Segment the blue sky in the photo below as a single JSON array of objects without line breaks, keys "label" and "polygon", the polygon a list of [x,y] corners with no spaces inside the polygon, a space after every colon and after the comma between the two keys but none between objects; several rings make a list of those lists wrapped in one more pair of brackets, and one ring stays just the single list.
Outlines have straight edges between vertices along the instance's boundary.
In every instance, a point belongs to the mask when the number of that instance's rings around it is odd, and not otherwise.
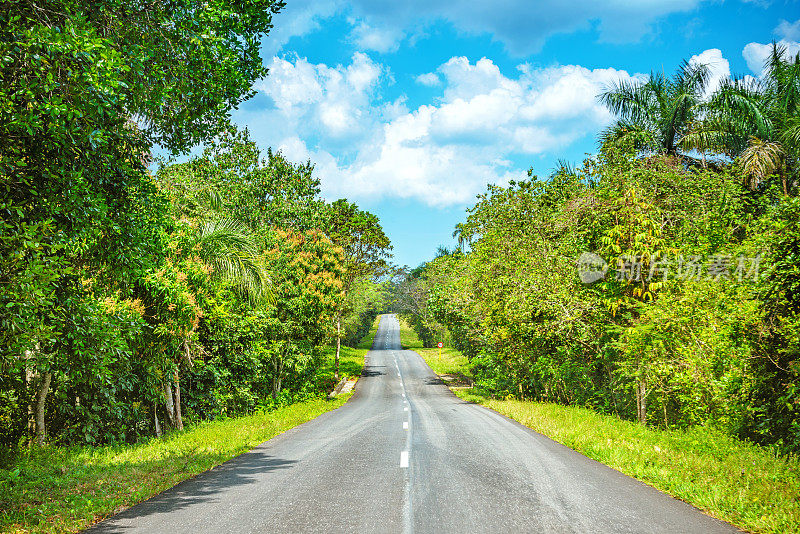
[{"label": "blue sky", "polygon": [[249,128],[253,137],[263,148],[274,147],[294,161],[312,160],[327,199],[346,197],[379,216],[394,246],[396,264],[413,266],[431,258],[438,245],[452,246],[452,229],[485,186],[524,177],[528,168],[545,177],[560,158],[577,163],[596,149],[595,136],[612,118],[595,100],[604,85],[616,80],[643,77],[652,70],[674,71],[682,59],[706,62],[716,75],[758,75],[770,41],[781,40],[794,51],[800,51],[800,3],[796,0],[608,0],[541,0],[448,1],[444,0],[287,0],[287,8],[274,19],[275,29],[263,42],[262,52],[271,73],[255,85],[258,93],[234,114],[235,123]]}]

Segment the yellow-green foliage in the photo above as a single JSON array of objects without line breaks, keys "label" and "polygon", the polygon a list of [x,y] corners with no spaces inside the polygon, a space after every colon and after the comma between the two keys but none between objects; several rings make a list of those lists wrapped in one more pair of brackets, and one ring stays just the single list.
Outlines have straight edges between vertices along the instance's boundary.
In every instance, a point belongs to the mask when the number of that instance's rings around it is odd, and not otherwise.
[{"label": "yellow-green foliage", "polygon": [[412,349],[421,355],[436,374],[461,374],[469,376],[470,372],[467,358],[459,351],[451,347],[443,347],[441,351],[437,348],[423,348],[422,343],[416,334],[407,323],[401,320],[401,341],[404,348]]},{"label": "yellow-green foliage", "polygon": [[403,349],[407,349],[416,350],[424,347],[418,336],[405,320],[400,319],[400,339]]},{"label": "yellow-green foliage", "polygon": [[378,315],[374,320],[372,326],[365,337],[362,340],[358,346],[359,349],[370,349],[372,345],[375,336],[382,317],[382,315]]}]

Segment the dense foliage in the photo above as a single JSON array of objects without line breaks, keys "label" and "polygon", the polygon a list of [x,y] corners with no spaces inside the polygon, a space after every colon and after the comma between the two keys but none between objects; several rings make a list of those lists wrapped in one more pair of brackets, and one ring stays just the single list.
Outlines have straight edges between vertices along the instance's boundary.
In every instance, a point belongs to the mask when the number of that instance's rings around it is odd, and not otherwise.
[{"label": "dense foliage", "polygon": [[[562,166],[544,181],[536,177],[504,187],[490,186],[455,231],[463,245],[452,252],[442,248],[435,259],[395,280],[395,302],[428,347],[441,339],[469,356],[478,385],[491,394],[585,406],[667,428],[708,423],[736,436],[795,452],[800,449],[800,199],[795,196],[798,187],[800,63],[776,46],[758,89],[744,95],[741,81],[724,82],[718,93],[703,98],[707,71],[701,66],[684,65],[672,81],[658,75],[639,85],[612,86],[601,98],[621,118],[601,136],[601,152],[576,169]],[[771,126],[746,129],[733,104],[761,116]],[[696,158],[699,138],[717,140],[702,147],[706,155]],[[774,162],[762,147],[770,142],[780,157]]]},{"label": "dense foliage", "polygon": [[[264,157],[248,136],[229,125],[229,113],[252,94],[252,84],[267,73],[259,54],[261,40],[284,3],[272,0],[148,3],[111,0],[90,3],[55,0],[35,3],[11,1],[0,6],[0,254],[0,444],[13,448],[30,440],[91,443],[129,441],[183,427],[184,422],[253,412],[322,393],[331,385],[316,378],[324,348],[332,343],[338,317],[344,340],[354,340],[383,304],[382,290],[373,281],[377,266],[369,265],[348,279],[346,247],[330,229],[339,210],[322,200],[311,163],[297,164],[269,151]],[[153,175],[150,154],[156,144],[178,154],[202,142],[205,150],[181,164],[163,164]],[[382,233],[377,218],[353,208],[369,219],[364,234]],[[359,234],[348,243],[358,246]]]}]

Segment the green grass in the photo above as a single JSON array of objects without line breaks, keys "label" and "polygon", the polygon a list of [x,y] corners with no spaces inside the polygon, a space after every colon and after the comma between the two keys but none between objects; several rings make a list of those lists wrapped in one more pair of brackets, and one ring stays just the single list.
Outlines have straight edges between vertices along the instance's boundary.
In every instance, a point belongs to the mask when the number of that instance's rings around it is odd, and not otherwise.
[{"label": "green grass", "polygon": [[405,321],[400,320],[401,326],[401,330],[400,335],[403,348],[413,350],[421,355],[436,374],[440,375],[447,374],[460,374],[471,378],[471,372],[469,368],[469,363],[466,357],[454,348],[448,347],[443,347],[441,351],[437,348],[424,348],[421,342],[416,334]]},{"label": "green grass", "polygon": [[310,420],[327,411],[341,406],[350,395],[342,395],[332,400],[314,399],[278,409],[270,413],[204,423],[185,432],[131,446],[84,448],[45,447],[27,451],[11,470],[0,470],[0,531],[7,532],[61,533],[78,531],[105,517],[148,498],[178,483],[224,462],[291,428]]},{"label": "green grass", "polygon": [[[62,533],[79,531],[106,517],[144,500],[181,482],[243,453],[283,432],[344,404],[352,394],[342,394],[333,399],[317,398],[283,407],[268,413],[201,423],[186,431],[134,445],[101,447],[65,447],[47,446],[24,451],[17,461],[7,469],[0,468],[0,532]],[[342,347],[340,369],[343,376],[360,376],[366,350]],[[333,351],[326,349],[326,361],[316,382],[322,386],[333,381]],[[361,343],[371,346],[378,322]]]},{"label": "green grass", "polygon": [[[342,345],[340,352],[340,378],[354,378],[360,376],[362,370],[364,365],[364,361],[367,350],[360,348],[353,348]],[[334,369],[335,347],[327,347],[325,350],[325,364],[318,370],[316,380],[317,388],[323,392],[332,390],[338,381],[334,378]]]},{"label": "green grass", "polygon": [[403,349],[412,350],[423,349],[423,344],[414,331],[402,318],[399,318],[400,328],[400,340]]},{"label": "green grass", "polygon": [[[455,394],[468,401],[481,404],[521,423],[585,455],[694,505],[711,515],[752,532],[800,533],[800,460],[796,457],[778,456],[771,450],[740,441],[705,427],[695,427],[684,430],[659,430],[583,408],[525,401],[493,399],[470,390],[455,390]],[[451,349],[447,357],[437,360],[436,349],[415,349],[438,374],[457,372],[468,374],[465,358]],[[413,347],[415,337],[412,332],[401,332]],[[411,330],[401,323],[402,330]]]},{"label": "green grass", "polygon": [[358,347],[360,349],[365,349],[369,350],[371,347],[379,325],[381,319],[384,315],[378,315],[373,322],[373,324],[369,332],[365,336],[362,340]]}]

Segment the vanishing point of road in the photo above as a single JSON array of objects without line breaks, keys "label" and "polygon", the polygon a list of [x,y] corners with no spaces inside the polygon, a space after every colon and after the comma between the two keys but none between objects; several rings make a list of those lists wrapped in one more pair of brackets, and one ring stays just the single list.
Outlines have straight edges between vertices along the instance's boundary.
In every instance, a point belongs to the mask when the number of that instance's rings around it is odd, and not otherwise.
[{"label": "vanishing point of road", "polygon": [[318,532],[459,533],[471,532],[504,533],[596,532],[602,533],[730,533],[738,530],[623,474],[588,458],[490,410],[458,399],[443,385],[416,352],[401,350],[397,317],[384,314],[353,397],[345,405],[271,439],[255,449],[160,494],[94,526],[89,533],[154,533],[181,534]]}]

